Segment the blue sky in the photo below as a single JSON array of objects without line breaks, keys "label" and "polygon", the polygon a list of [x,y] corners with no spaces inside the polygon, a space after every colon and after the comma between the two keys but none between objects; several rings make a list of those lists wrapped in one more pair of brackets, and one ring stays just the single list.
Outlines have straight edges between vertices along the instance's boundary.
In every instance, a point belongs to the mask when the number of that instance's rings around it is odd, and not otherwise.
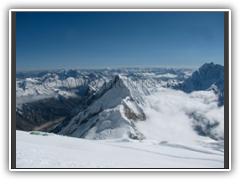
[{"label": "blue sky", "polygon": [[223,65],[224,63],[224,12],[17,12],[16,19],[16,59],[17,71],[26,70],[35,70],[69,68],[94,68],[117,67],[152,67],[156,66],[167,67],[198,67],[207,62],[212,62]]}]

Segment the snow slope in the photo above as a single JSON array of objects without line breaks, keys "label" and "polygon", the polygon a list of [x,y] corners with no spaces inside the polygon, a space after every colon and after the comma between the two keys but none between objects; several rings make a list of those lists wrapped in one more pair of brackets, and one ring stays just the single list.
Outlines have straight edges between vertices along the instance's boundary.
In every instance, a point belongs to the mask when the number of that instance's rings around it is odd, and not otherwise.
[{"label": "snow slope", "polygon": [[223,146],[222,142],[211,141],[207,142],[208,146],[203,146],[204,142],[199,143],[197,146],[187,146],[183,144],[179,144],[168,142],[161,142],[146,140],[133,140],[125,138],[110,140],[99,140],[97,141],[63,136],[52,134],[48,134],[48,136],[32,135],[28,132],[20,131],[16,131],[16,167],[19,168],[224,168],[224,159],[223,152],[220,151]]}]

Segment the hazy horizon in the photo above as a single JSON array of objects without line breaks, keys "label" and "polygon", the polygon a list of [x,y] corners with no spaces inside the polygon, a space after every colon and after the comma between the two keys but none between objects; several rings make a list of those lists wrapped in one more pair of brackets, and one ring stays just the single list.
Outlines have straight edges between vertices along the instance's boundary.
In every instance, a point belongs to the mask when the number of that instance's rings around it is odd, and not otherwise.
[{"label": "hazy horizon", "polygon": [[147,68],[161,68],[172,69],[170,68],[177,69],[196,69],[200,68],[200,66],[198,67],[179,67],[163,66],[153,66],[145,67],[147,66],[143,67],[134,66],[130,67],[130,66],[128,67],[107,67],[85,68],[77,68],[79,67],[73,68],[53,68],[39,69],[35,69],[19,70],[15,71],[18,72],[29,72],[34,71],[32,72],[37,71],[35,72],[40,71],[50,71],[65,70],[63,69],[70,70],[87,70],[85,71],[94,70],[103,70],[108,68],[113,69],[122,69],[120,68],[129,69],[133,69],[138,68],[142,69]]}]

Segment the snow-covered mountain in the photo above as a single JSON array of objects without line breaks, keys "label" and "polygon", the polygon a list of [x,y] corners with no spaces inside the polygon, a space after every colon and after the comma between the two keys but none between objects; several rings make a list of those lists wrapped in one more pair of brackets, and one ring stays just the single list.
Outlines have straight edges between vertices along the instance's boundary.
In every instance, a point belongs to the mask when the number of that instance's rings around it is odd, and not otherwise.
[{"label": "snow-covered mountain", "polygon": [[[28,75],[20,74],[26,78],[17,79],[17,103],[16,112],[18,129],[29,131],[33,130],[38,131],[40,127],[45,127],[39,131],[45,130],[53,133],[44,133],[44,137],[32,135],[28,133],[17,131],[17,167],[24,167],[122,167],[222,167],[224,154],[224,102],[219,103],[224,96],[224,73],[222,65],[205,64],[196,71],[189,69],[159,68],[109,68],[94,71],[62,70],[42,72],[38,72],[35,77],[32,72]],[[164,163],[159,163],[158,157],[164,158]],[[109,162],[109,155],[113,159]],[[49,156],[49,151],[54,153]],[[32,158],[36,163],[31,163]],[[106,151],[112,152],[106,155]],[[145,164],[146,160],[151,163]],[[34,153],[28,150],[33,149]],[[37,141],[41,144],[33,143]],[[147,156],[145,159],[139,158]]]},{"label": "snow-covered mountain", "polygon": [[142,109],[145,103],[144,96],[148,95],[149,93],[147,88],[139,86],[137,87],[133,87],[129,84],[131,80],[127,79],[127,78],[117,74],[113,80],[103,85],[103,86],[98,92],[94,93],[90,96],[87,96],[79,106],[72,112],[70,116],[65,119],[61,124],[56,127],[53,131],[55,133],[71,136],[84,138],[89,139],[105,139],[120,138],[125,137],[135,139],[142,139],[145,137],[135,128],[135,122],[140,121],[146,120],[146,117]]},{"label": "snow-covered mountain", "polygon": [[67,70],[67,69],[47,71],[27,72],[18,72],[16,82],[16,89],[17,103],[21,101],[21,97],[29,97],[29,100],[33,96],[38,96],[38,100],[42,97],[45,99],[46,96],[52,96],[60,95],[66,98],[71,97],[77,94],[83,97],[86,93],[89,84],[95,89],[98,90],[104,83],[114,78],[118,74],[137,80],[150,79],[161,80],[163,86],[169,86],[167,81],[182,82],[190,76],[192,75],[193,69],[187,69],[165,68],[107,68],[100,70],[72,70],[74,69]]},{"label": "snow-covered mountain", "polygon": [[[139,122],[145,121],[148,122],[151,118],[151,114],[146,115],[146,109],[158,109],[157,112],[162,111],[161,104],[152,104],[151,97],[159,98],[159,92],[163,92],[167,95],[170,92],[178,94],[178,91],[182,92],[186,98],[195,98],[199,99],[194,103],[199,103],[199,100],[204,99],[199,106],[205,106],[210,105],[210,110],[217,108],[217,98],[212,92],[217,93],[211,89],[215,85],[219,85],[219,90],[221,87],[222,77],[218,78],[218,77],[223,75],[221,71],[221,66],[215,66],[212,64],[205,64],[200,68],[191,76],[182,83],[179,83],[178,79],[173,79],[166,81],[162,81],[162,86],[158,87],[154,86],[148,86],[157,75],[153,76],[153,75],[148,76],[151,81],[144,83],[134,80],[135,76],[128,77],[121,75],[116,75],[113,80],[106,83],[98,90],[91,86],[88,86],[85,97],[80,105],[75,108],[67,118],[52,131],[52,132],[64,135],[89,139],[110,139],[127,137],[133,139],[142,139],[146,138],[143,128],[138,128]],[[203,114],[206,112],[193,108],[191,111],[181,111],[185,113],[184,118],[191,122],[188,127],[201,136],[206,136],[215,139],[223,139],[223,135],[221,130],[215,130],[220,124],[218,118],[207,117]],[[176,87],[180,84],[182,85],[180,90],[166,90],[169,88]],[[165,99],[164,95],[162,96],[164,102],[169,103],[172,99]],[[182,103],[186,100],[180,102],[179,107],[181,110]],[[209,91],[210,93],[204,93],[205,90]],[[184,92],[190,94],[185,96]],[[109,71],[113,71],[112,69],[108,69]],[[170,114],[168,118],[172,118]]]},{"label": "snow-covered mountain", "polygon": [[219,106],[222,106],[224,103],[224,67],[220,65],[212,63],[206,63],[203,65],[197,70],[193,73],[191,77],[187,79],[181,84],[180,89],[187,93],[189,93],[195,91],[204,90],[209,91],[213,91],[218,95],[219,99]]},{"label": "snow-covered mountain", "polygon": [[61,119],[69,114],[71,110],[81,103],[81,99],[84,99],[97,91],[106,83],[112,79],[118,74],[129,78],[130,80],[142,82],[148,80],[147,84],[151,85],[151,81],[157,80],[161,82],[161,86],[167,87],[167,81],[170,80],[182,81],[191,75],[192,69],[159,68],[105,68],[107,69],[89,70],[78,70],[68,69],[45,71],[17,72],[16,85],[16,101],[17,105],[16,109],[17,123],[17,129],[24,130],[33,130],[33,127],[42,124]]},{"label": "snow-covered mountain", "polygon": [[[222,109],[218,110],[216,105],[224,96],[224,87],[223,66],[211,64],[205,64],[196,71],[192,69],[158,68],[108,68],[101,70],[86,70],[82,71],[76,70],[62,70],[38,72],[37,76],[17,80],[17,104],[16,111],[18,120],[17,123],[20,130],[27,126],[24,130],[31,130],[31,124],[39,125],[53,121],[60,122],[52,131],[59,134],[90,139],[106,139],[127,137],[133,139],[142,139],[151,137],[140,124],[148,123],[143,126],[147,127],[153,117],[153,114],[158,114],[153,119],[159,119],[158,122],[163,122],[167,119],[175,119],[179,117],[185,119],[183,123],[189,121],[190,125],[187,125],[192,132],[201,136],[206,136],[215,139],[223,139],[223,133],[221,128],[223,117],[217,117],[210,115],[205,115],[207,111],[211,114],[212,109],[222,114]],[[199,108],[195,108],[189,107],[182,103],[185,101],[198,104]],[[181,97],[185,97],[176,107],[174,101],[178,101]],[[157,127],[157,124],[151,124],[152,128]],[[175,116],[176,112],[181,114]],[[57,120],[64,119],[62,122]],[[205,110],[207,106],[209,110]]]},{"label": "snow-covered mountain", "polygon": [[[94,88],[98,89],[102,86],[105,81],[109,81],[109,79],[101,75],[99,75],[92,73],[83,73],[77,70],[71,70],[73,69],[69,70],[62,70],[50,72],[46,71],[43,72],[46,73],[39,77],[38,76],[34,77],[31,77],[23,79],[18,79],[16,82],[16,96],[18,97],[42,95],[61,95],[65,97],[74,96],[75,94],[79,94],[80,96],[84,96],[86,90],[89,84],[93,86],[94,86]],[[97,79],[97,83],[95,82]]]}]

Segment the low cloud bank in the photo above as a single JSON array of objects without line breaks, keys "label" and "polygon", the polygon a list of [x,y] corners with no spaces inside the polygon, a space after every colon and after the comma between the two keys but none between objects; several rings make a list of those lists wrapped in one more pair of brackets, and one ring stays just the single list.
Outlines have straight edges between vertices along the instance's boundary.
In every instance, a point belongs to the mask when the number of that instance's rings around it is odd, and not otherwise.
[{"label": "low cloud bank", "polygon": [[149,139],[153,139],[159,141],[173,141],[190,142],[194,142],[197,140],[207,139],[203,136],[198,136],[201,134],[216,139],[223,139],[224,135],[224,106],[218,108],[217,101],[217,96],[211,91],[201,91],[193,92],[189,94],[184,93],[184,92],[171,89],[159,88],[157,92],[147,97],[149,105],[144,111],[148,120],[137,123],[136,125],[140,132],[141,132]]},{"label": "low cloud bank", "polygon": [[33,96],[29,96],[17,97],[16,100],[16,105],[24,104],[25,103],[29,103],[37,101],[46,99],[51,98],[57,96],[55,95],[35,95]]}]

